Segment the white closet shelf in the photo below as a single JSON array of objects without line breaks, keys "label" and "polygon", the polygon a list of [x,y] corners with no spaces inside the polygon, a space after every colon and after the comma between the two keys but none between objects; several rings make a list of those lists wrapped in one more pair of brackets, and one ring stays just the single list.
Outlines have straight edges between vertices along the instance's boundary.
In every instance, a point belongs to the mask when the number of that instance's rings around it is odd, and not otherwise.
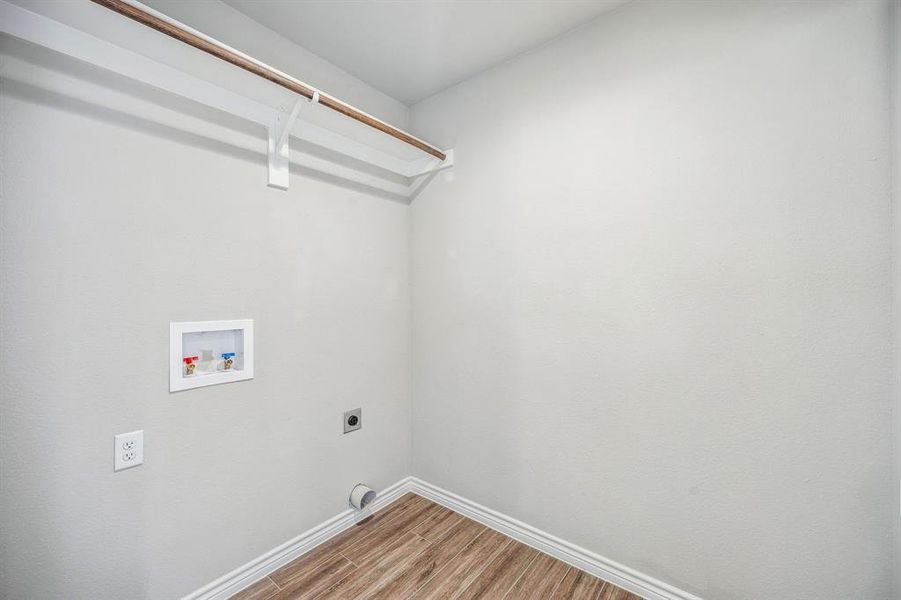
[{"label": "white closet shelf", "polygon": [[[135,2],[118,3],[150,15],[184,31],[202,41],[282,76],[296,87],[287,89],[278,88],[269,77],[247,75],[236,66],[222,64],[228,71],[241,71],[241,77],[254,79],[251,85],[242,85],[242,92],[265,86],[264,93],[240,93],[172,63],[173,44],[181,52],[202,53],[179,40],[89,3],[86,15],[58,20],[52,16],[32,11],[5,0],[0,0],[0,32],[252,122],[262,126],[268,140],[269,186],[287,189],[291,162],[359,184],[409,199],[414,198],[431,179],[430,175],[454,165],[454,150],[439,150],[412,136],[189,28]],[[290,138],[295,138],[384,171],[386,176],[317,157],[301,159],[289,149]],[[308,98],[298,86],[310,91]],[[156,56],[170,58],[168,64]]]}]

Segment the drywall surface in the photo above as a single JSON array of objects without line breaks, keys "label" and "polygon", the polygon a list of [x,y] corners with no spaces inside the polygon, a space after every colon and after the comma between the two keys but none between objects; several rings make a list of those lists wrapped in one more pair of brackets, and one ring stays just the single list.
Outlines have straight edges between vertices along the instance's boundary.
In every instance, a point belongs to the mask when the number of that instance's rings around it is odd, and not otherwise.
[{"label": "drywall surface", "polygon": [[[185,595],[346,509],[351,486],[362,480],[379,490],[409,474],[409,208],[294,169],[289,192],[266,188],[265,137],[247,124],[8,39],[0,39],[0,182],[0,471],[0,597],[36,599],[170,599]],[[252,381],[168,393],[168,322],[234,318],[255,320],[255,377]],[[145,465],[113,473],[113,434],[144,429]],[[342,436],[342,410],[363,407],[364,428]]]},{"label": "drywall surface", "polygon": [[894,445],[894,472],[893,485],[898,486],[899,492],[896,496],[893,513],[894,547],[894,572],[895,598],[901,598],[901,0],[893,0],[893,46],[892,50],[893,70],[892,95],[893,141],[893,196],[894,226],[892,239],[894,244],[893,309],[894,357],[893,370],[894,378],[893,401]]},{"label": "drywall surface", "polygon": [[236,49],[248,54],[301,80],[364,110],[400,128],[407,127],[409,109],[406,105],[358,79],[317,55],[285,38],[239,11],[218,0],[148,0],[145,4]]},{"label": "drywall surface", "polygon": [[411,124],[417,133],[456,151],[456,168],[437,179],[413,205],[414,415],[413,474],[706,599],[729,600],[769,598],[886,600],[892,596],[892,530],[897,482],[891,479],[891,240],[889,80],[890,3],[881,1],[801,2],[668,2],[633,2],[553,43],[412,107]]}]

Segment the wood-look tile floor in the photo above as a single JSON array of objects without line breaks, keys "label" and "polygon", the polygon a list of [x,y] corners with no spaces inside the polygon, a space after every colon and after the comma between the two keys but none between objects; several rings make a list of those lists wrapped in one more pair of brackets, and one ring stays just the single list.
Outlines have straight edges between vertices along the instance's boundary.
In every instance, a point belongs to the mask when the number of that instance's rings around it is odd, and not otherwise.
[{"label": "wood-look tile floor", "polygon": [[342,599],[517,599],[640,600],[638,597],[423,498],[412,494],[407,494],[367,520],[336,536],[234,596],[231,600]]}]

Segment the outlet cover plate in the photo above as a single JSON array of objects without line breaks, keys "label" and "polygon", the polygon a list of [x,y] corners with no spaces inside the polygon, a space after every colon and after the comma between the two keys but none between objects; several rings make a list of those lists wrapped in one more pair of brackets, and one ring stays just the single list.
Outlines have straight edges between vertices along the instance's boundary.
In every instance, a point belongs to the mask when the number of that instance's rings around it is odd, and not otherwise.
[{"label": "outlet cover plate", "polygon": [[362,426],[362,419],[361,408],[357,408],[344,413],[344,434],[359,430]]},{"label": "outlet cover plate", "polygon": [[137,466],[143,464],[143,429],[131,432],[114,435],[114,471],[119,471]]}]

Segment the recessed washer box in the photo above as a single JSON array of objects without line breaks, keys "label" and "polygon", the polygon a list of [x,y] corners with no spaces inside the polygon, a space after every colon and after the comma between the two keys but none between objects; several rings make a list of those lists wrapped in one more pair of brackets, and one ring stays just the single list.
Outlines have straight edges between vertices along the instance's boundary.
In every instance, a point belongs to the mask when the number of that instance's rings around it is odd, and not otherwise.
[{"label": "recessed washer box", "polygon": [[170,322],[170,393],[204,386],[253,379],[253,319],[237,320],[180,322]]}]

